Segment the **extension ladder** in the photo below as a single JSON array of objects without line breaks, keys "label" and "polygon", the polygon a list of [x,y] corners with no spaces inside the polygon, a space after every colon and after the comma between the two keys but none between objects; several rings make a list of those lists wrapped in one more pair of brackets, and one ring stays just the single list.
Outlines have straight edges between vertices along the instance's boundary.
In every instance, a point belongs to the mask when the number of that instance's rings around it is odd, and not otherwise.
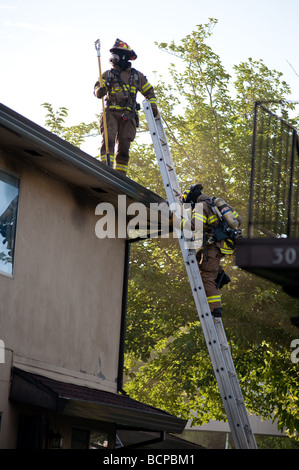
[{"label": "extension ladder", "polygon": [[[185,236],[180,233],[178,238],[199,318],[219,388],[231,432],[236,448],[241,449],[256,449],[257,445],[252,430],[233,361],[221,318],[215,318],[211,315],[196,258],[196,249],[188,247]],[[149,101],[145,100],[143,106],[160,170],[169,206],[180,208],[175,215],[180,219],[182,215],[182,205],[179,199],[181,192],[164,129],[160,114],[155,119]],[[185,213],[183,217],[189,217]]]}]

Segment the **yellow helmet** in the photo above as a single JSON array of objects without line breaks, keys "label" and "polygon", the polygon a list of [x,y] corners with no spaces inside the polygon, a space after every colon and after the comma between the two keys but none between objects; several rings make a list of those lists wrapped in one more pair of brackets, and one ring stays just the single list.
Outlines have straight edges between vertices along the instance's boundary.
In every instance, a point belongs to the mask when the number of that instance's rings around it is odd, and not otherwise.
[{"label": "yellow helmet", "polygon": [[128,44],[122,41],[118,38],[117,38],[113,46],[110,50],[110,52],[114,53],[120,50],[120,51],[124,51],[129,53],[130,56],[128,60],[135,60],[137,57],[136,53],[130,48]]}]

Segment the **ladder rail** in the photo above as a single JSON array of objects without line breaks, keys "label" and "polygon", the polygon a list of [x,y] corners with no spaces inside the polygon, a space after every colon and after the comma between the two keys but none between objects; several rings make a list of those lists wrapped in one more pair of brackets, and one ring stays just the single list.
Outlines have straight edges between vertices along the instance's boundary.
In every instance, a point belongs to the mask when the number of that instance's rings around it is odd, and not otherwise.
[{"label": "ladder rail", "polygon": [[[255,448],[255,442],[251,440],[250,424],[241,391],[239,386],[237,377],[230,354],[228,345],[224,337],[220,343],[217,332],[216,325],[222,325],[222,319],[214,319],[210,313],[210,309],[205,294],[195,255],[190,256],[191,270],[190,264],[186,266],[199,318],[211,360],[221,396],[232,434],[235,443],[237,448]],[[224,352],[227,355],[225,360]],[[182,249],[186,250],[183,245]]]},{"label": "ladder rail", "polygon": [[229,372],[234,393],[241,418],[244,428],[244,430],[247,435],[247,439],[250,444],[250,448],[257,448],[256,442],[252,431],[249,418],[243,397],[238,378],[233,361],[229,345],[226,336],[221,318],[215,318],[214,321],[218,337],[222,345],[224,358]]},{"label": "ladder rail", "polygon": [[[257,448],[237,376],[223,326],[221,318],[216,319],[211,315],[196,258],[196,250],[187,248],[185,232],[183,237],[179,228],[174,227],[178,239],[196,307],[215,375],[234,442],[237,448],[248,449]],[[155,119],[149,102],[145,100],[143,106],[160,170],[168,202],[174,210],[179,219],[182,215],[188,217],[179,200],[181,192],[160,114]]]}]

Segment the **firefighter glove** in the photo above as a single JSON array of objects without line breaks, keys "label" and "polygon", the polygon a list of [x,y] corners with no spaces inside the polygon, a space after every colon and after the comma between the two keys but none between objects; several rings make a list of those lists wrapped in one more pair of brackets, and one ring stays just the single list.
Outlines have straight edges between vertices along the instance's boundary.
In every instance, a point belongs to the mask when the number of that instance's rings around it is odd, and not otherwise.
[{"label": "firefighter glove", "polygon": [[158,109],[156,104],[151,103],[151,105],[154,117],[158,117]]}]

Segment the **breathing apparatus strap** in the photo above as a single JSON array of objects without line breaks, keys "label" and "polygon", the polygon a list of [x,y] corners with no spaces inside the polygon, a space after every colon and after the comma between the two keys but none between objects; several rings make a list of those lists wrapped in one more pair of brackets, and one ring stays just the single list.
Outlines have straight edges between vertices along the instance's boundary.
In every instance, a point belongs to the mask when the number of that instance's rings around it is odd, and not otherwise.
[{"label": "breathing apparatus strap", "polygon": [[[129,81],[129,90],[130,91],[126,92],[123,81],[122,80],[119,71],[113,68],[109,72],[109,77],[113,77],[114,76],[118,81],[123,93],[124,97],[124,107],[127,107],[126,106],[130,108],[130,113],[133,117],[135,112],[135,117],[137,126],[138,128],[139,122],[138,116],[137,112],[139,108],[140,110],[140,105],[137,105],[136,98],[137,98],[137,94],[139,87],[139,78],[137,70],[133,68],[131,68],[131,73]],[[136,92],[137,93],[133,94],[130,92],[133,80],[134,79],[136,83]],[[130,95],[132,99],[132,106],[129,107],[127,102],[127,101]],[[112,82],[108,88],[108,89],[112,87]]]},{"label": "breathing apparatus strap", "polygon": [[[124,84],[121,78],[120,73],[119,71],[113,68],[109,72],[109,76],[115,77],[118,81],[122,90],[125,99],[129,99],[128,98],[130,94],[132,98],[132,93],[129,92],[127,93],[124,87]],[[137,83],[136,84],[136,92],[134,97],[134,101],[136,101],[136,97],[139,86],[139,77],[137,71],[133,68],[131,68],[131,73],[129,81],[129,88],[131,89],[133,78],[134,78]]]}]

